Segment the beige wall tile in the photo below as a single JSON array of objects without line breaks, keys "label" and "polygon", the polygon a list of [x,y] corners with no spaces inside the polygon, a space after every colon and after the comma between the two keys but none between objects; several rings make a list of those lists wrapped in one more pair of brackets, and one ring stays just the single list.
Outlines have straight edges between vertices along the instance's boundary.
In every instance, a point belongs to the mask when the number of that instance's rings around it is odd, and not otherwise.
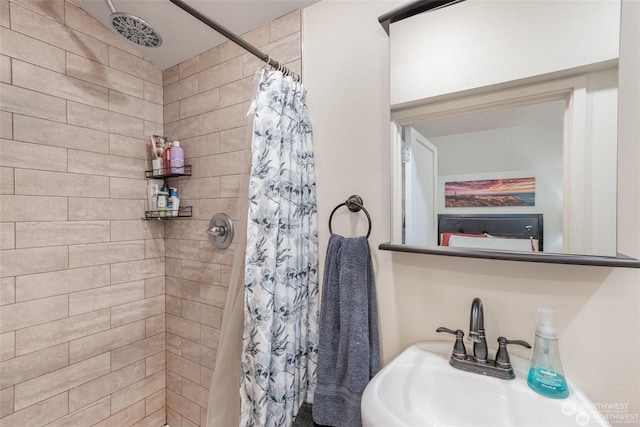
[{"label": "beige wall tile", "polygon": [[[61,418],[50,424],[47,424],[47,427],[61,427],[84,426],[89,426],[99,422],[110,416],[110,397],[106,397],[77,411],[71,413]],[[71,407],[71,402],[68,403]]]},{"label": "beige wall tile", "polygon": [[72,268],[87,266],[107,264],[138,259],[144,259],[144,241],[129,241],[127,242],[103,243],[84,245],[74,245],[69,247],[69,267]]},{"label": "beige wall tile", "polygon": [[167,369],[172,372],[181,376],[182,377],[194,382],[199,382],[200,372],[200,366],[196,363],[191,361],[171,352],[167,352],[166,357]]},{"label": "beige wall tile", "polygon": [[5,139],[13,139],[13,116],[10,112],[0,111],[0,138]]},{"label": "beige wall tile", "polygon": [[16,300],[19,302],[85,290],[99,287],[108,286],[110,283],[110,269],[108,265],[93,267],[81,268],[29,275],[20,276],[16,278]]},{"label": "beige wall tile", "polygon": [[[0,82],[8,84],[12,84],[11,67],[11,58],[7,56],[0,55]],[[0,40],[0,46],[2,46],[1,39]]]},{"label": "beige wall tile", "polygon": [[[167,333],[166,342],[166,351],[177,355],[181,355],[181,350],[182,340],[179,336]],[[175,387],[175,385],[170,387],[177,392],[180,392],[180,387]],[[168,387],[170,380],[176,379],[169,375],[168,378]],[[177,374],[173,375],[177,377]],[[178,377],[178,382],[180,381]]]},{"label": "beige wall tile", "polygon": [[45,144],[59,147],[80,149],[87,151],[106,153],[109,151],[109,135],[105,132],[40,119],[16,114],[14,117],[14,129],[15,139],[21,141]]},{"label": "beige wall tile", "polygon": [[166,256],[172,258],[191,259],[195,260],[199,259],[199,242],[191,240],[171,239],[166,239],[165,246]]},{"label": "beige wall tile", "polygon": [[15,186],[16,194],[31,195],[80,197],[89,195],[93,197],[108,197],[109,193],[109,177],[43,171],[16,169],[14,173],[15,175]]},{"label": "beige wall tile", "polygon": [[197,261],[189,260],[182,260],[182,278],[189,280],[212,285],[219,283],[220,271],[219,265]]},{"label": "beige wall tile", "polygon": [[149,239],[145,241],[145,258],[150,258],[165,257],[165,247],[163,239]]},{"label": "beige wall tile", "polygon": [[10,25],[9,0],[0,0],[0,26],[7,27],[7,29]]},{"label": "beige wall tile", "polygon": [[200,407],[196,404],[174,392],[170,390],[167,390],[167,403],[168,407],[173,408],[177,412],[192,422],[197,426],[200,425]]},{"label": "beige wall tile", "polygon": [[[166,352],[162,352],[158,353],[145,359],[146,367],[146,376],[148,377],[155,374],[159,372],[165,373],[166,365]],[[167,381],[163,381],[163,387],[165,382]]]},{"label": "beige wall tile", "polygon": [[9,387],[54,371],[69,365],[69,344],[65,343],[5,361],[0,364],[0,380],[2,388]]},{"label": "beige wall tile", "polygon": [[[242,151],[235,151],[200,158],[200,172],[201,176],[216,176],[242,174],[245,170],[244,164],[245,165],[247,155]],[[232,109],[236,107],[228,107]]]},{"label": "beige wall tile", "polygon": [[168,314],[166,317],[166,326],[167,332],[196,342],[200,342],[200,324],[194,321],[188,320],[181,317],[174,316]]},{"label": "beige wall tile", "polygon": [[75,150],[68,150],[68,171],[72,173],[79,173],[131,178],[139,178],[144,176],[146,161],[139,159],[134,159],[118,156]]},{"label": "beige wall tile", "polygon": [[73,102],[68,102],[68,123],[75,125],[107,132],[138,138],[144,138],[144,123],[141,119],[114,112],[101,109],[86,105]]},{"label": "beige wall tile", "polygon": [[55,171],[67,171],[67,152],[65,149],[38,144],[25,143],[16,141],[4,140],[0,141],[0,150],[2,153],[2,157],[0,161],[0,165],[7,167],[15,167]]},{"label": "beige wall tile", "polygon": [[140,321],[119,327],[113,327],[108,330],[75,340],[69,341],[69,363],[72,364],[129,344],[145,338],[145,321]]},{"label": "beige wall tile", "polygon": [[200,71],[203,69],[200,64],[201,55],[197,55],[178,64],[180,78],[183,79]]},{"label": "beige wall tile", "polygon": [[103,427],[126,426],[130,426],[145,418],[145,402],[143,400],[132,405],[120,412],[116,413],[103,421],[94,425],[93,427]]},{"label": "beige wall tile", "polygon": [[180,75],[179,64],[177,64],[163,71],[163,85],[166,86],[170,84],[174,83],[180,79]]},{"label": "beige wall tile", "polygon": [[[185,181],[181,188],[181,197],[188,199],[203,199],[220,197],[220,177],[215,177],[197,178],[193,178],[187,181]],[[206,228],[201,229],[206,231]]]},{"label": "beige wall tile", "polygon": [[165,296],[165,276],[158,277],[145,280],[145,297],[148,298],[159,296]]},{"label": "beige wall tile", "polygon": [[165,425],[166,421],[166,409],[162,408],[153,413],[148,415],[142,420],[131,426],[134,427],[154,427],[160,425]]},{"label": "beige wall tile", "polygon": [[[247,41],[251,44],[259,48],[267,44],[269,39],[268,25],[264,25],[240,36],[241,38]],[[220,52],[220,61],[223,62],[231,58],[243,55],[246,51],[234,43],[229,41],[219,46]]]},{"label": "beige wall tile", "polygon": [[224,108],[208,113],[199,116],[199,129],[201,134],[212,133],[242,126],[244,118],[243,116],[245,112],[242,105],[236,105]]},{"label": "beige wall tile", "polygon": [[153,103],[148,101],[127,95],[119,92],[109,91],[109,110],[126,115],[161,124],[163,119],[163,109],[162,105]]},{"label": "beige wall tile", "polygon": [[194,159],[203,156],[220,153],[220,140],[219,133],[211,133],[213,134],[202,135],[180,141],[183,145],[185,152],[189,159]]},{"label": "beige wall tile", "polygon": [[66,121],[66,101],[62,99],[23,88],[0,83],[0,108],[5,111],[33,116],[60,122]]},{"label": "beige wall tile", "polygon": [[165,373],[162,371],[148,377],[112,394],[111,397],[111,408],[112,412],[118,412],[131,405],[131,403],[147,397],[165,388]]},{"label": "beige wall tile", "polygon": [[105,42],[111,45],[127,52],[135,56],[142,58],[143,54],[139,52],[124,39],[113,31],[98,22],[83,10],[70,2],[65,2],[65,21],[67,26],[94,38]]},{"label": "beige wall tile", "polygon": [[111,312],[111,326],[113,327],[144,319],[164,313],[164,308],[165,304],[164,295],[155,297],[143,299],[141,300],[112,307]]},{"label": "beige wall tile", "polygon": [[[166,291],[168,295],[177,296],[184,299],[188,299],[192,301],[200,301],[200,289],[201,285],[197,282],[194,282],[183,279],[179,279],[167,276],[166,280],[167,282]],[[177,293],[175,292],[177,289]]]},{"label": "beige wall tile", "polygon": [[14,168],[0,167],[0,194],[14,194]]},{"label": "beige wall tile", "polygon": [[145,204],[143,200],[134,200],[120,199],[116,201],[109,199],[87,198],[68,198],[68,207],[69,221],[84,221],[115,220],[132,220],[141,218],[144,213],[145,208]]},{"label": "beige wall tile", "polygon": [[110,402],[109,395],[134,383],[145,377],[145,365],[144,361],[140,361],[117,370],[114,370],[110,373],[94,380],[81,385],[69,391],[69,411],[75,411],[89,404],[98,400],[102,401],[106,398]]},{"label": "beige wall tile", "polygon": [[183,379],[182,386],[182,395],[191,401],[196,403],[203,408],[206,408],[208,404],[208,390],[196,383]]},{"label": "beige wall tile", "polygon": [[219,105],[219,98],[220,90],[217,88],[183,99],[179,101],[180,119],[191,117],[217,109]]},{"label": "beige wall tile", "polygon": [[250,150],[252,135],[252,126],[245,126],[243,127],[227,130],[220,132],[220,152],[227,152],[245,150]]},{"label": "beige wall tile", "polygon": [[286,64],[301,58],[300,37],[300,33],[295,33],[269,45],[267,52],[273,57]]},{"label": "beige wall tile", "polygon": [[[240,79],[243,77],[243,66],[241,57],[238,57],[207,69],[198,74],[198,86],[199,91],[206,91]],[[167,100],[167,93],[165,89],[165,103],[172,102]]]},{"label": "beige wall tile", "polygon": [[218,349],[218,345],[220,333],[220,330],[216,328],[212,328],[201,324],[201,344],[212,349]]},{"label": "beige wall tile", "polygon": [[165,124],[164,129],[164,134],[171,139],[176,140],[182,140],[200,135],[199,126],[199,117],[193,117],[174,122]]},{"label": "beige wall tile", "polygon": [[71,77],[20,61],[12,60],[13,74],[13,83],[14,85],[66,99],[94,106],[100,108],[107,108],[109,104],[108,93],[108,89],[73,77]]},{"label": "beige wall tile", "polygon": [[[124,220],[122,221],[112,221],[111,226],[111,239],[113,242],[134,240],[145,240],[157,238],[163,238],[163,229],[157,223],[160,221],[146,221],[134,220],[128,221]],[[140,212],[141,217],[145,212]]]},{"label": "beige wall tile", "polygon": [[181,102],[177,101],[172,103],[164,105],[163,110],[163,122],[165,125],[171,122],[175,122],[179,120],[180,116],[180,103]]},{"label": "beige wall tile", "polygon": [[16,385],[15,390],[15,409],[19,410],[51,397],[106,374],[110,371],[109,367],[110,355],[107,353],[101,355],[69,366],[50,373]]},{"label": "beige wall tile", "polygon": [[148,416],[155,412],[165,408],[166,402],[166,391],[163,387],[163,389],[147,397],[145,401],[145,411]]},{"label": "beige wall tile", "polygon": [[[40,324],[67,317],[68,313],[68,297],[65,295],[41,299],[4,306],[0,312],[0,332],[7,332]],[[5,261],[3,258],[3,265]]]},{"label": "beige wall tile", "polygon": [[163,104],[163,86],[149,82],[145,80],[144,85],[143,91],[144,99],[153,103],[161,105]]},{"label": "beige wall tile", "polygon": [[155,258],[114,264],[111,265],[111,278],[112,284],[124,283],[125,281],[136,280],[142,280],[165,275],[164,274],[164,260],[161,258]]},{"label": "beige wall tile", "polygon": [[[120,178],[116,177],[110,177],[110,197],[113,199],[147,199],[147,182],[143,179]],[[146,162],[136,159],[136,161],[140,162],[144,165]],[[143,212],[141,212],[139,218],[143,218]],[[144,173],[143,171],[140,175],[141,177]]]},{"label": "beige wall tile", "polygon": [[67,27],[44,16],[19,6],[11,2],[11,27],[14,30],[50,44],[74,53],[88,57],[104,64],[108,64],[108,44],[83,34]]},{"label": "beige wall tile", "polygon": [[[15,223],[6,223],[2,222],[4,223],[0,223],[0,250],[15,249]],[[7,202],[8,199],[4,197],[0,197],[0,210],[2,210]],[[0,300],[4,302],[4,298],[0,295]],[[0,216],[4,221],[4,213]]]},{"label": "beige wall tile", "polygon": [[176,412],[172,410],[167,406],[167,424],[173,426],[182,426],[182,419],[181,415]]},{"label": "beige wall tile", "polygon": [[144,94],[142,79],[98,63],[84,57],[67,52],[67,62],[66,71],[69,76],[117,91],[139,98],[143,98]]},{"label": "beige wall tile", "polygon": [[14,389],[13,386],[0,391],[0,418],[4,417],[12,413],[13,413]]},{"label": "beige wall tile", "polygon": [[65,0],[11,0],[30,10],[50,18],[60,23],[64,23],[64,18]]},{"label": "beige wall tile", "polygon": [[206,304],[211,305],[223,309],[225,304],[227,293],[227,288],[222,286],[210,285],[202,284],[200,290],[201,301]]},{"label": "beige wall tile", "polygon": [[221,328],[221,309],[197,302],[186,300],[182,300],[182,316],[186,319],[217,328]]},{"label": "beige wall tile", "polygon": [[[113,155],[139,159],[147,161],[150,149],[149,141],[141,139],[128,137],[114,134],[111,134],[109,141],[109,153]],[[145,169],[147,169],[146,162],[145,164]]]},{"label": "beige wall tile", "polygon": [[165,313],[163,309],[163,313],[159,315],[147,318],[145,321],[146,332],[145,330],[146,337],[150,337],[166,331],[165,320]]},{"label": "beige wall tile", "polygon": [[300,10],[296,10],[285,15],[270,22],[269,26],[270,32],[270,41],[275,41],[295,33],[299,33],[301,30],[301,14]]},{"label": "beige wall tile", "polygon": [[43,425],[62,417],[68,413],[68,400],[67,393],[63,392],[27,408],[23,410],[16,403],[16,412],[2,419],[3,426],[28,426]]},{"label": "beige wall tile", "polygon": [[115,370],[146,358],[160,352],[164,352],[165,342],[165,334],[159,334],[157,335],[146,339],[114,350],[111,353],[112,357],[111,362],[111,369]]},{"label": "beige wall tile", "polygon": [[225,250],[218,249],[204,241],[200,241],[200,259],[209,262],[220,264],[221,273],[220,276],[215,283],[223,286],[227,286],[228,282],[222,280],[222,269],[226,266],[231,266],[233,263],[234,255],[237,245],[233,244]]},{"label": "beige wall tile", "polygon": [[152,63],[142,58],[137,57],[112,46],[109,49],[109,65],[114,68],[129,74],[140,77],[150,82],[158,85],[162,85],[162,71]]},{"label": "beige wall tile", "polygon": [[60,270],[67,268],[68,264],[68,251],[66,247],[50,247],[46,248],[38,248],[26,249],[6,250],[2,252],[2,261],[0,264],[0,277],[4,277]]},{"label": "beige wall tile", "polygon": [[[187,98],[192,96],[198,94],[198,75],[194,75],[164,86],[164,104],[169,104],[179,100]],[[200,91],[205,90],[201,88]]]},{"label": "beige wall tile", "polygon": [[148,121],[144,121],[144,130],[145,128],[144,134],[147,138],[151,135],[164,135],[164,126],[162,122],[157,123],[155,122]]},{"label": "beige wall tile", "polygon": [[0,305],[4,305],[11,304],[15,303],[15,277],[8,277],[0,279]]},{"label": "beige wall tile", "polygon": [[16,354],[21,355],[62,343],[109,329],[110,325],[109,309],[107,309],[76,316],[65,318],[52,322],[16,331]]},{"label": "beige wall tile", "polygon": [[0,334],[0,361],[8,360],[15,357],[15,332],[10,332],[6,333]]},{"label": "beige wall tile", "polygon": [[16,244],[17,248],[26,248],[42,246],[51,246],[105,242],[109,241],[110,233],[110,225],[108,221],[72,221],[70,222],[20,222],[16,223]]},{"label": "beige wall tile", "polygon": [[64,50],[9,29],[0,28],[0,53],[30,63],[61,73],[65,73],[65,54]]},{"label": "beige wall tile", "polygon": [[114,306],[144,299],[144,281],[138,279],[138,281],[77,292],[69,294],[69,314],[72,316]]},{"label": "beige wall tile", "polygon": [[221,87],[220,88],[220,97],[219,99],[220,107],[224,107],[245,102],[250,101],[255,97],[254,77],[250,76],[227,84]]}]

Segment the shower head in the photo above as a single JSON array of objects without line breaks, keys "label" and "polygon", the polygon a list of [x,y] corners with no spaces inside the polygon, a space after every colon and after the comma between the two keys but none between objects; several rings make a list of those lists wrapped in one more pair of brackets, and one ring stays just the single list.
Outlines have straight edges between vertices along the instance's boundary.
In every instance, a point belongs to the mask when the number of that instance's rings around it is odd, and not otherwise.
[{"label": "shower head", "polygon": [[131,41],[139,45],[147,47],[159,47],[162,43],[162,39],[160,35],[152,26],[142,19],[136,16],[127,13],[117,12],[111,0],[106,1],[111,11],[110,19],[112,27],[122,36]]}]

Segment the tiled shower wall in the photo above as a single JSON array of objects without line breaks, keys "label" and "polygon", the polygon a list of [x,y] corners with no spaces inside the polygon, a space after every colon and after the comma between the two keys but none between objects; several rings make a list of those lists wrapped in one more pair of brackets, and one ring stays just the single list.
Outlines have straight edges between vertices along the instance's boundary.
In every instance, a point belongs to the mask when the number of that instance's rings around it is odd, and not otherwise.
[{"label": "tiled shower wall", "polygon": [[147,165],[148,135],[162,133],[163,101],[162,72],[119,38],[73,4],[62,0],[0,0],[0,185],[0,258],[0,425],[7,426],[29,425],[101,426],[162,425],[166,418],[164,230],[160,221],[143,221],[146,196],[144,172]]},{"label": "tiled shower wall", "polygon": [[[173,181],[180,190],[182,204],[193,206],[194,217],[189,220],[171,221],[166,224],[166,252],[167,421],[172,427],[205,426],[209,383],[214,365],[235,243],[229,249],[218,250],[209,242],[205,231],[212,216],[219,212],[226,212],[236,221],[239,217],[237,203],[242,173],[247,170],[251,140],[251,117],[246,117],[250,102],[255,96],[255,73],[264,63],[233,44],[228,42],[164,71],[164,134],[173,140],[180,140],[185,152],[185,162],[193,166],[193,176]],[[243,36],[248,41],[299,74],[301,67],[301,14],[296,11],[273,21]],[[239,390],[229,390],[229,395],[238,396]]]}]

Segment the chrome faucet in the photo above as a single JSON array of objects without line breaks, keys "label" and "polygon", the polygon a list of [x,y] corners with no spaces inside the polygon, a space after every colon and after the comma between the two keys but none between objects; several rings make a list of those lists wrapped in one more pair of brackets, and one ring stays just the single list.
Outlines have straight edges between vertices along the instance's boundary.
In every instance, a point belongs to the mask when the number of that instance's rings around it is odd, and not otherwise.
[{"label": "chrome faucet", "polygon": [[450,360],[450,364],[455,368],[467,371],[504,379],[511,379],[515,378],[515,374],[511,365],[510,359],[507,349],[507,344],[514,344],[523,346],[531,349],[531,345],[525,341],[519,340],[509,340],[504,337],[499,337],[498,340],[499,349],[496,353],[495,360],[489,360],[484,325],[484,318],[483,307],[481,299],[476,297],[472,301],[470,317],[469,340],[473,342],[473,355],[466,355],[466,348],[463,341],[464,333],[461,329],[453,330],[442,327],[437,328],[436,332],[444,332],[456,335],[456,339]]}]

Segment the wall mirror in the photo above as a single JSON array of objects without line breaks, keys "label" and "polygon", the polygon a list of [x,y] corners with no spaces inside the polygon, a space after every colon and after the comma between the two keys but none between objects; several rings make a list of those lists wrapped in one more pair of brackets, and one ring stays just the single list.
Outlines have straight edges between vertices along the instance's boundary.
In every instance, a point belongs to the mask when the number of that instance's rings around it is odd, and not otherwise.
[{"label": "wall mirror", "polygon": [[640,266],[638,261],[618,254],[616,241],[617,123],[617,96],[621,0],[596,0],[587,2],[523,0],[513,1],[481,0],[452,1],[424,0],[408,3],[379,18],[390,36],[390,77],[392,168],[392,219],[391,242],[379,246],[383,249],[461,256],[579,264]]}]

